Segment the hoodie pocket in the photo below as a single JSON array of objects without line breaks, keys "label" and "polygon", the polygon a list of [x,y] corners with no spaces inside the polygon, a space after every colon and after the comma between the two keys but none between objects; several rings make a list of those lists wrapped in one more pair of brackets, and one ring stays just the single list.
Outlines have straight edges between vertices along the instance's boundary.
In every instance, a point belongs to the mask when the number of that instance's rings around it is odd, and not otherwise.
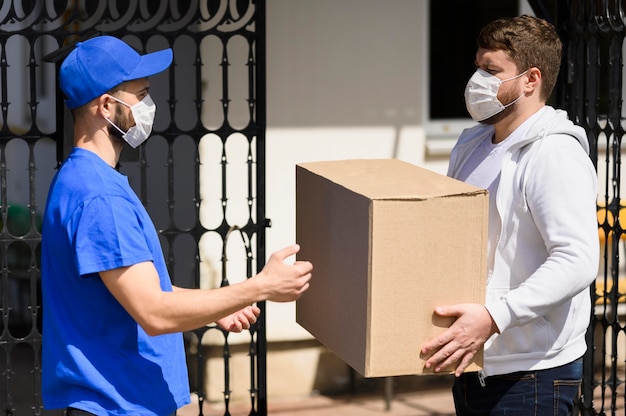
[{"label": "hoodie pocket", "polygon": [[510,328],[494,338],[486,353],[488,356],[504,356],[518,354],[522,354],[543,353],[550,350],[556,339],[556,336],[550,324],[543,318],[539,318],[523,326]]}]

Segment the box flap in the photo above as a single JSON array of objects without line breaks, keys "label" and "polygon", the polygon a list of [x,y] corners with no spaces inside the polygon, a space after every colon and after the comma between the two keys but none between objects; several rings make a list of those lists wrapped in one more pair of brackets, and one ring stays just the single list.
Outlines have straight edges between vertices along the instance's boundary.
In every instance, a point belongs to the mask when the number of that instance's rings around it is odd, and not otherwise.
[{"label": "box flap", "polygon": [[487,193],[484,190],[457,180],[397,159],[356,159],[351,160],[312,162],[298,164],[298,166],[324,177],[352,191],[363,195],[371,199],[381,199],[419,200],[468,194]]}]

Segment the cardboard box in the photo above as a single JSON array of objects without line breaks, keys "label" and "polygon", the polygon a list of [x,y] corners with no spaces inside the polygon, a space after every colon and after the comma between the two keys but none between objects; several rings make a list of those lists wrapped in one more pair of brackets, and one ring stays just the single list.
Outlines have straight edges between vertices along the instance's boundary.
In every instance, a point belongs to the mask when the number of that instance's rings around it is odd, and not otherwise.
[{"label": "cardboard box", "polygon": [[[420,357],[420,350],[424,343],[444,330],[453,321],[434,316],[434,308],[439,305],[463,303],[484,303],[485,294],[488,205],[488,192],[459,181],[395,159],[379,160],[352,160],[304,163],[296,165],[296,240],[302,246],[297,258],[312,261],[314,269],[310,287],[296,303],[296,321],[341,359],[365,377],[374,377],[423,374],[433,371],[424,368],[425,357]],[[483,363],[481,351],[466,371],[477,371]]]}]

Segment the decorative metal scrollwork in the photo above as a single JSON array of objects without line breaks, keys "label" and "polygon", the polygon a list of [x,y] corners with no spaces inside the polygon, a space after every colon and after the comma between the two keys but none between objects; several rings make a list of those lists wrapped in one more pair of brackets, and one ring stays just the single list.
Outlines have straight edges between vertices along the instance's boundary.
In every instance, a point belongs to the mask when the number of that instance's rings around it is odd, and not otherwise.
[{"label": "decorative metal scrollwork", "polygon": [[71,33],[95,30],[106,32],[127,31],[137,33],[156,30],[165,33],[171,33],[184,31],[197,32],[213,31],[228,33],[235,32],[251,24],[256,9],[254,0],[243,1],[233,0],[190,0],[186,1],[166,0],[130,0],[123,2],[112,0],[95,1],[91,0],[39,0],[35,1],[19,0],[3,0],[0,4],[0,32],[14,33],[32,30],[34,25],[40,34],[64,30]]}]

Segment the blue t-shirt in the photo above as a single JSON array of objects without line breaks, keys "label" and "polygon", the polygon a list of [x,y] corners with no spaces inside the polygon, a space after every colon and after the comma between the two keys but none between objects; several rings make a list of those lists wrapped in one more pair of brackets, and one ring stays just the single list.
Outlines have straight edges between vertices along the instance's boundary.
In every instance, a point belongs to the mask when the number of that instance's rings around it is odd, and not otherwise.
[{"label": "blue t-shirt", "polygon": [[158,271],[161,289],[171,291],[172,287],[156,230],[144,207],[128,183],[128,178],[111,167],[95,154],[84,149],[75,148],[53,179],[44,216],[41,253],[42,261],[43,319],[42,394],[45,408],[51,409],[72,406],[100,415],[168,415],[189,402],[190,397],[183,341],[181,333],[149,336],[114,298],[99,277],[100,272],[151,260]]}]

